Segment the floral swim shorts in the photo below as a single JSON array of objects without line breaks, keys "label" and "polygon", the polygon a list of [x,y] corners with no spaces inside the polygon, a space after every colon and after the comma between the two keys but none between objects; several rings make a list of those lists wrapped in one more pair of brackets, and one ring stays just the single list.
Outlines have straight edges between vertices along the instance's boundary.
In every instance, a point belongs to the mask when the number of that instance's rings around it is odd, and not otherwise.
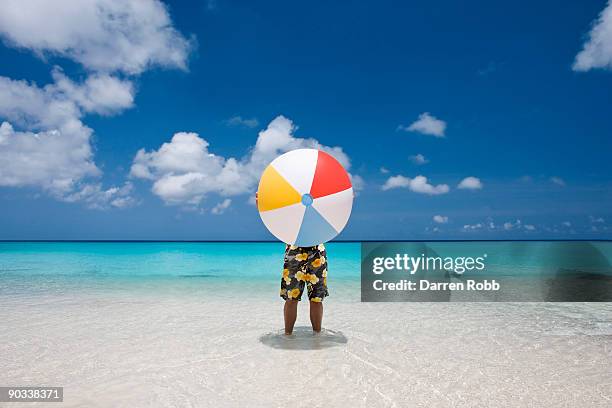
[{"label": "floral swim shorts", "polygon": [[300,247],[287,245],[284,257],[284,268],[281,281],[281,288],[280,295],[284,300],[293,299],[300,300],[306,285],[309,300],[313,302],[320,302],[328,295],[327,284],[327,264],[325,246],[321,243],[320,245],[311,247]]}]

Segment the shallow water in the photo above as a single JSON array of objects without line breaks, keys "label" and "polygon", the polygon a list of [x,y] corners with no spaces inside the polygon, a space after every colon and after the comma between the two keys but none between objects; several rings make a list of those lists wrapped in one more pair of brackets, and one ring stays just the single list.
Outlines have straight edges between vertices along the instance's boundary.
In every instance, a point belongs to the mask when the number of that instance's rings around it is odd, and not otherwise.
[{"label": "shallow water", "polygon": [[320,350],[345,344],[349,341],[342,332],[328,329],[322,329],[321,332],[315,333],[311,327],[303,326],[295,327],[291,335],[287,335],[283,329],[264,334],[258,339],[261,343],[270,347],[278,349],[293,350]]}]

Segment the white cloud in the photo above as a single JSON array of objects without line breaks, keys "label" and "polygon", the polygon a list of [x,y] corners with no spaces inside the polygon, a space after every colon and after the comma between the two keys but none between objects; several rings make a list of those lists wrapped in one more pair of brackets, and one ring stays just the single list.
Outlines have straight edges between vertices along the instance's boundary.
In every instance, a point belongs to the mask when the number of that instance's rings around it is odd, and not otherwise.
[{"label": "white cloud", "polygon": [[105,115],[110,115],[118,113],[126,109],[133,107],[134,101],[134,87],[130,80],[121,80],[107,74],[92,74],[81,84],[77,84],[65,76],[57,67],[52,73],[55,83],[50,88],[78,104],[84,112]]},{"label": "white cloud", "polygon": [[86,184],[82,186],[76,191],[61,197],[62,201],[71,202],[84,202],[89,208],[96,209],[121,208],[125,208],[133,206],[138,202],[130,195],[132,191],[133,187],[132,183],[128,182],[121,187],[112,187],[106,190],[98,183],[90,184]]},{"label": "white cloud", "polygon": [[99,182],[90,179],[101,176],[101,172],[94,162],[92,143],[93,130],[81,122],[85,114],[114,115],[133,106],[135,89],[131,80],[110,75],[114,72],[137,74],[150,67],[157,66],[185,68],[190,44],[173,28],[166,7],[157,0],[60,0],[51,2],[42,0],[23,1],[7,0],[0,5],[0,35],[7,45],[30,50],[43,59],[57,55],[71,59],[83,65],[90,73],[84,80],[76,82],[66,76],[60,68],[54,66],[52,73],[53,82],[41,87],[33,83],[0,77],[0,132],[0,186],[22,187],[27,186],[39,187],[61,200],[71,202],[81,201],[91,208],[127,207],[136,201],[130,196],[131,184],[104,189]]},{"label": "white cloud", "polygon": [[[131,85],[107,76],[93,76],[83,83],[77,84],[65,77],[58,69],[53,74],[55,82],[42,88],[24,81],[17,81],[0,76],[0,116],[8,119],[23,129],[17,131],[11,122],[5,121],[0,124],[0,186],[9,187],[33,186],[41,188],[59,200],[70,202],[82,201],[90,208],[102,209],[111,207],[122,208],[135,204],[135,200],[130,197],[131,187],[129,183],[122,187],[114,187],[104,190],[99,183],[84,180],[101,176],[101,172],[93,161],[93,152],[91,144],[92,130],[81,122],[80,118],[85,111],[111,113],[130,106],[133,102]],[[99,80],[109,86],[124,87],[125,92],[114,98],[97,90]]]},{"label": "white cloud", "polygon": [[495,230],[502,229],[506,231],[519,230],[517,231],[533,232],[537,230],[536,226],[532,224],[524,224],[520,219],[516,219],[514,222],[510,221],[505,222],[498,226],[490,219],[483,223],[479,222],[474,224],[467,224],[463,226],[463,231],[471,231],[475,230],[486,229],[490,231]]},{"label": "white cloud", "polygon": [[389,172],[389,170],[388,169],[384,167],[380,167],[380,173],[383,174],[388,174]]},{"label": "white cloud", "polygon": [[[67,78],[58,70],[53,71],[55,82],[42,88],[24,81],[17,81],[0,76],[0,117],[8,119],[0,124],[0,187],[19,187],[28,186],[39,187],[60,200],[73,202],[80,198],[91,208],[101,208],[109,206],[122,207],[109,198],[108,204],[94,204],[103,196],[100,185],[84,181],[88,178],[101,176],[101,172],[94,162],[91,140],[94,131],[81,122],[81,118],[86,111],[107,114],[116,113],[132,105],[133,99],[131,83],[104,75],[93,75],[82,83],[76,83]],[[124,189],[111,188],[105,192],[107,197],[121,193],[121,200],[125,201]],[[103,87],[115,89],[115,94],[106,93]],[[99,190],[93,198],[93,189]]]},{"label": "white cloud", "polygon": [[364,189],[365,185],[365,181],[360,175],[354,174],[349,173],[349,175],[353,189],[356,193]]},{"label": "white cloud", "polygon": [[15,131],[12,125],[8,122],[3,122],[0,126],[0,186],[9,187],[35,186],[40,187],[52,194],[59,197],[73,189],[76,182],[86,177],[95,177],[101,173],[93,161],[93,155],[89,140],[92,131],[78,120],[72,120],[53,130],[37,132],[27,131]]},{"label": "white cloud", "polygon": [[588,40],[584,43],[583,48],[576,56],[572,67],[574,71],[587,71],[595,68],[612,69],[612,2],[609,1],[607,5],[597,18],[592,24],[592,28],[588,36]]},{"label": "white cloud", "polygon": [[446,122],[435,117],[428,112],[423,112],[425,113],[420,114],[417,120],[407,127],[402,125],[397,128],[401,130],[420,133],[440,138],[445,137]]},{"label": "white cloud", "polygon": [[482,189],[483,185],[480,179],[475,177],[470,176],[465,178],[458,184],[457,188],[462,189],[467,189],[471,190]]},{"label": "white cloud", "polygon": [[4,0],[0,9],[0,33],[10,45],[31,50],[42,57],[49,55],[57,55],[69,58],[79,63],[89,70],[99,72],[110,72],[121,71],[128,74],[138,74],[153,66],[157,66],[186,69],[186,62],[192,44],[173,27],[167,8],[159,0],[29,0]]},{"label": "white cloud", "polygon": [[571,222],[567,221],[563,221],[565,222],[562,222],[562,225],[569,228],[570,227],[572,226]]},{"label": "white cloud", "polygon": [[229,126],[234,127],[238,127],[255,128],[259,126],[259,121],[255,118],[249,118],[251,119],[244,118],[240,116],[233,116],[225,121],[225,123]]},{"label": "white cloud", "polygon": [[475,230],[484,228],[482,223],[478,223],[476,224],[467,224],[463,226],[463,230]]},{"label": "white cloud", "polygon": [[208,173],[213,170],[220,171],[223,164],[223,159],[208,152],[208,142],[202,139],[195,133],[179,132],[174,135],[171,142],[163,144],[158,151],[147,153],[142,149],[138,152],[132,168],[132,175],[142,178],[156,178],[150,173],[150,168],[162,174],[175,174],[180,173],[184,174],[193,173]]},{"label": "white cloud", "polygon": [[[41,88],[33,83],[0,77],[0,117],[8,119],[0,124],[0,186],[9,187],[33,186],[41,188],[58,199],[69,202],[82,201],[91,208],[122,207],[119,202],[125,202],[130,189],[112,187],[104,191],[99,184],[85,181],[85,179],[99,177],[101,172],[94,162],[91,141],[93,131],[80,120],[85,113],[114,114],[133,105],[133,88],[131,83],[103,74],[94,74],[81,83],[75,83],[64,75],[59,68],[52,70],[53,82]],[[114,198],[120,200],[113,203]]]},{"label": "white cloud", "polygon": [[588,216],[591,223],[605,223],[605,219],[601,217]]},{"label": "white cloud", "polygon": [[424,155],[420,154],[415,155],[411,156],[408,158],[412,161],[411,162],[417,165],[421,165],[429,163],[429,160],[426,159]]},{"label": "white cloud", "polygon": [[350,161],[347,155],[343,151],[341,147],[328,147],[320,144],[317,140],[310,138],[307,139],[294,137],[293,134],[297,129],[293,122],[281,115],[268,124],[267,128],[260,132],[254,149],[250,158],[252,163],[263,169],[272,160],[280,154],[294,149],[303,148],[313,148],[325,151],[336,158],[347,170],[350,168]]},{"label": "white cloud", "polygon": [[19,81],[0,76],[0,116],[17,124],[35,129],[56,128],[62,125],[80,118],[81,114],[79,106],[53,84],[42,88],[24,81]]},{"label": "white cloud", "polygon": [[448,222],[448,218],[449,217],[440,215],[436,215],[434,216],[433,217],[433,221],[440,224],[443,224]]},{"label": "white cloud", "polygon": [[211,213],[217,215],[223,214],[227,208],[229,208],[231,204],[231,199],[227,198],[221,202],[216,205],[211,209]]},{"label": "white cloud", "polygon": [[414,192],[419,193],[432,195],[436,195],[448,193],[450,189],[447,184],[440,184],[435,186],[428,183],[427,177],[419,175],[412,179],[401,175],[397,175],[388,178],[382,187],[382,190],[388,190],[398,188],[407,188]]},{"label": "white cloud", "polygon": [[[231,157],[225,158],[210,152],[208,142],[195,133],[180,132],[174,135],[171,141],[163,144],[159,149],[148,152],[144,149],[139,150],[134,159],[130,173],[132,177],[151,180],[153,182],[152,191],[168,204],[181,204],[198,205],[207,194],[214,193],[227,197],[254,192],[260,176],[265,167],[280,154],[297,148],[316,148],[327,152],[333,156],[348,170],[350,166],[350,160],[341,147],[330,147],[322,145],[316,140],[294,137],[297,128],[292,121],[282,116],[278,116],[268,124],[267,128],[259,132],[255,145],[246,157],[239,159]],[[359,189],[364,182],[359,176],[351,175],[355,189]]]},{"label": "white cloud", "polygon": [[[3,121],[0,127],[0,186],[38,186],[59,197],[71,192],[79,181],[87,177],[99,176],[101,172],[94,163],[91,142],[92,130],[81,122],[80,118],[83,114],[83,107],[71,96],[75,94],[90,95],[90,83],[76,84],[67,79],[57,70],[53,75],[63,84],[53,83],[42,88],[24,81],[17,81],[4,77],[0,77],[0,116],[14,122]],[[88,109],[109,111],[120,109],[121,104],[126,105],[126,98],[119,102],[103,99],[99,102],[93,100],[87,101]],[[20,126],[23,130],[16,130],[13,124]]]},{"label": "white cloud", "polygon": [[517,219],[514,223],[510,222],[506,222],[503,224],[503,228],[508,231],[514,229],[518,229],[522,228],[522,221],[519,219]]},{"label": "white cloud", "polygon": [[565,181],[561,178],[556,176],[554,176],[550,178],[550,181],[555,184],[562,187],[566,186],[566,185]]}]

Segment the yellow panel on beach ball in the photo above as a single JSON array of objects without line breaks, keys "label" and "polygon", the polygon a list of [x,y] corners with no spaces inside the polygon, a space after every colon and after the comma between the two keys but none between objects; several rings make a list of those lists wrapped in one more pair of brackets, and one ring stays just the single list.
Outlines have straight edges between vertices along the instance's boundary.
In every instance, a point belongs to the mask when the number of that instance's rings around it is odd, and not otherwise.
[{"label": "yellow panel on beach ball", "polygon": [[301,195],[275,170],[272,166],[268,166],[265,170],[261,178],[258,191],[258,207],[259,211],[267,211],[295,204],[301,202]]}]

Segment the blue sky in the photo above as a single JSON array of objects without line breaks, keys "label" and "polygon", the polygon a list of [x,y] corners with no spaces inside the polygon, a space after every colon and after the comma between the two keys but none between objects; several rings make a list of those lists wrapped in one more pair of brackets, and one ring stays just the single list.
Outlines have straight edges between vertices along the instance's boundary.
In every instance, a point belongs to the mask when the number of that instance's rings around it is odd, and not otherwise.
[{"label": "blue sky", "polygon": [[[605,1],[563,2],[542,1],[507,4],[484,2],[270,2],[224,1],[187,3],[146,1],[147,7],[135,7],[131,0],[99,0],[95,9],[68,0],[49,10],[10,0],[0,6],[0,121],[6,124],[0,134],[0,239],[271,239],[250,200],[265,155],[256,146],[259,137],[284,140],[282,147],[319,144],[336,150],[361,188],[356,198],[352,217],[340,239],[563,239],[612,237],[612,119],[612,54],[612,12]],[[109,27],[101,10],[120,10],[125,21]],[[179,156],[180,145],[203,154],[205,165],[196,156]],[[40,24],[49,13],[64,24]]]}]

